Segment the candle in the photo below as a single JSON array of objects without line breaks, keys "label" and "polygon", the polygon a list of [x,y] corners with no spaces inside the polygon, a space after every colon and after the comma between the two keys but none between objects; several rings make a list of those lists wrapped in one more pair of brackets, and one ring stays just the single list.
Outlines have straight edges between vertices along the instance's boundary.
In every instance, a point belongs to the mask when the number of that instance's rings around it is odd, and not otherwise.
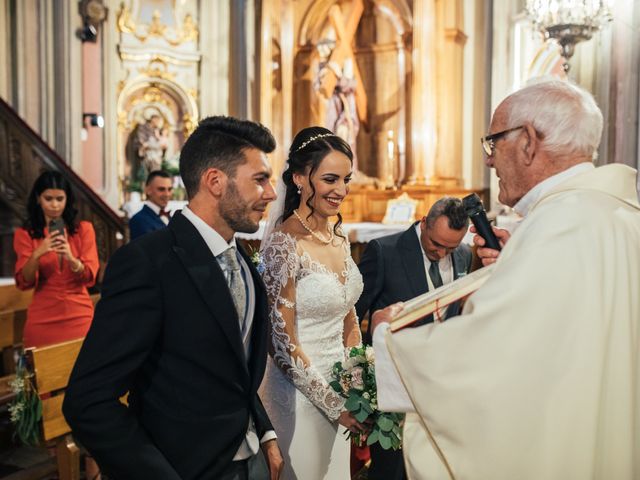
[{"label": "candle", "polygon": [[388,130],[387,135],[387,182],[386,180],[387,187],[391,187],[395,184],[394,173],[394,167],[395,169],[394,160],[395,147],[394,138],[394,134],[393,130]]}]

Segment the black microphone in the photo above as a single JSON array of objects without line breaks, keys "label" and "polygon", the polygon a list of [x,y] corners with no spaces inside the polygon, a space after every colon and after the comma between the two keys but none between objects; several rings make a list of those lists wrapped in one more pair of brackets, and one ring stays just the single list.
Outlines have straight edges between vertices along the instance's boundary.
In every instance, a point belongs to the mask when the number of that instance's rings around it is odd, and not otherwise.
[{"label": "black microphone", "polygon": [[500,251],[501,249],[499,242],[493,231],[489,221],[488,220],[481,199],[474,193],[463,198],[462,202],[466,212],[475,227],[477,232],[485,241],[485,246],[492,249]]}]

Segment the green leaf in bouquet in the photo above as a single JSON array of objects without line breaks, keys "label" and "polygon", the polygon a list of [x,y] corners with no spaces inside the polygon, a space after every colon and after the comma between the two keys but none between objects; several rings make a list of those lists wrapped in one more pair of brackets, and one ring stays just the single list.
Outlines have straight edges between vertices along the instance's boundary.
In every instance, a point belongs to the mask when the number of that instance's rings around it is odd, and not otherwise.
[{"label": "green leaf in bouquet", "polygon": [[329,384],[336,392],[340,393],[344,393],[342,388],[339,382],[335,380],[329,382]]},{"label": "green leaf in bouquet", "polygon": [[391,437],[386,435],[382,432],[379,436],[379,442],[381,446],[384,450],[389,450],[392,446],[392,442]]},{"label": "green leaf in bouquet", "polygon": [[366,442],[368,446],[370,446],[379,441],[379,435],[378,430],[374,429],[369,435]]},{"label": "green leaf in bouquet", "polygon": [[384,414],[382,414],[377,418],[376,422],[382,432],[391,432],[393,428],[394,424],[393,420],[389,418]]},{"label": "green leaf in bouquet", "polygon": [[373,414],[375,412],[374,411],[369,401],[363,398],[361,398],[361,405],[364,410],[369,414]]},{"label": "green leaf in bouquet", "polygon": [[350,351],[349,352],[349,357],[364,356],[365,354],[365,352],[364,347],[352,347]]},{"label": "green leaf in bouquet", "polygon": [[362,398],[357,394],[351,393],[347,399],[345,403],[345,407],[348,411],[353,412],[354,412],[360,409],[361,402]]},{"label": "green leaf in bouquet", "polygon": [[367,412],[367,410],[363,408],[360,408],[354,415],[354,416],[358,422],[362,423],[369,417],[370,413],[371,412]]}]

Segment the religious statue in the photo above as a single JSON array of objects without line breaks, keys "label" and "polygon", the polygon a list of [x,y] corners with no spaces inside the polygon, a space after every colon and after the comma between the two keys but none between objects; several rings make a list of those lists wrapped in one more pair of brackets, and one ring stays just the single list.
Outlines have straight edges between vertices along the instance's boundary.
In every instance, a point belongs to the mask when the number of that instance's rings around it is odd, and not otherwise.
[{"label": "religious statue", "polygon": [[322,34],[321,39],[316,46],[319,59],[317,73],[313,86],[323,102],[321,117],[326,127],[349,143],[354,155],[353,163],[355,183],[366,184],[376,184],[376,179],[367,176],[358,168],[357,149],[357,136],[361,126],[366,128],[367,116],[367,97],[354,53],[351,46],[364,8],[363,0],[354,0],[348,18],[344,18],[340,5],[336,4],[329,9],[329,24]]},{"label": "religious statue", "polygon": [[328,99],[328,103],[325,115],[325,126],[347,142],[354,153],[354,168],[357,168],[356,140],[360,125],[355,98],[357,83],[353,73],[353,62],[352,58],[346,58],[342,67],[336,62],[328,60],[321,61],[317,78],[316,89],[320,88],[325,76],[333,74],[337,79],[333,93]]},{"label": "religious statue", "polygon": [[129,141],[128,154],[131,164],[131,180],[134,182],[143,182],[150,172],[161,169],[166,152],[169,146],[169,131],[167,127],[163,127],[163,118],[157,114],[152,114],[145,123],[139,124],[132,133]]}]

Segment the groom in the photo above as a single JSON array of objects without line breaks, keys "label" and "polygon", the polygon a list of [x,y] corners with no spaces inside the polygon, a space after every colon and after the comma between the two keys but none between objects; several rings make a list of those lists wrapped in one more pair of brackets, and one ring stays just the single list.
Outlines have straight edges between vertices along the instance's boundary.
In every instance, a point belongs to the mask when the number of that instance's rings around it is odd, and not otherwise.
[{"label": "groom", "polygon": [[[275,140],[267,129],[256,123],[225,117],[210,117],[202,121],[183,146],[179,169],[190,199],[189,206],[173,217],[167,228],[148,234],[118,250],[109,263],[95,316],[71,376],[63,408],[66,419],[81,443],[93,454],[103,471],[113,479],[213,480],[278,479],[283,462],[270,421],[256,392],[264,374],[267,351],[267,305],[264,285],[246,254],[235,242],[234,232],[255,232],[267,206],[276,196],[270,181],[271,170],[265,154],[275,149]],[[121,400],[128,392],[127,405]]]}]

